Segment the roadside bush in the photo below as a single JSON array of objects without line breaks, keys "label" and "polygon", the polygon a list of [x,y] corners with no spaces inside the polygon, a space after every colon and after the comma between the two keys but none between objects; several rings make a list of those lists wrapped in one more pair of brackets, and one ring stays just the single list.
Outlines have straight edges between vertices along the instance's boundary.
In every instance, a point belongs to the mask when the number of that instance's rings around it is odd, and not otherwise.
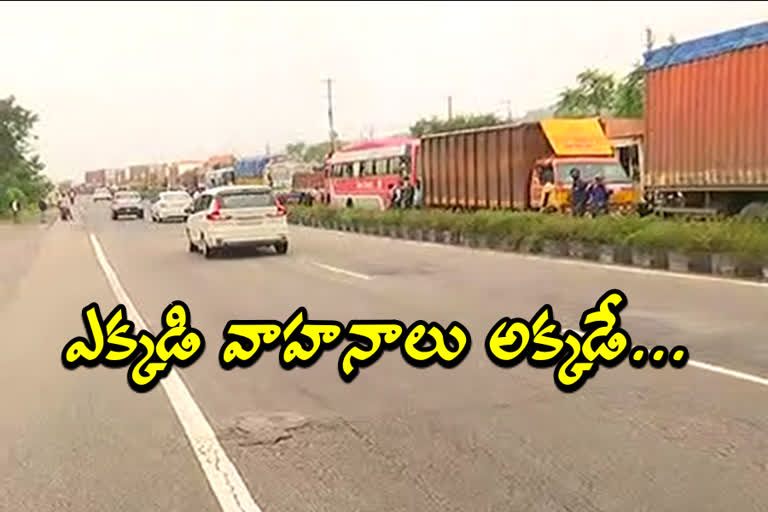
[{"label": "roadside bush", "polygon": [[325,222],[332,221],[361,226],[378,226],[416,230],[459,233],[471,236],[481,236],[491,241],[507,240],[516,244],[524,240],[534,243],[549,241],[580,242],[588,244],[678,251],[686,254],[707,253],[727,253],[754,261],[768,261],[768,223],[745,221],[737,218],[723,221],[694,222],[635,216],[606,216],[594,218],[579,218],[553,214],[501,211],[483,211],[456,213],[445,210],[389,210],[385,211],[321,206],[308,207],[296,205],[289,208],[291,219],[315,219]]}]

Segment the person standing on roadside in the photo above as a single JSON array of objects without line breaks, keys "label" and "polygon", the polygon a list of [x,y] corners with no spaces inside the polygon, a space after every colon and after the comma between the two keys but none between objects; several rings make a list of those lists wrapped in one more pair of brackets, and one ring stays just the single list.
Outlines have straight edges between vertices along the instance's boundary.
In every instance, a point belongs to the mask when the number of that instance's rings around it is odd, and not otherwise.
[{"label": "person standing on roadside", "polygon": [[589,203],[592,215],[596,216],[607,212],[608,201],[611,192],[605,185],[602,176],[596,176],[593,184],[589,188]]},{"label": "person standing on roadside", "polygon": [[423,193],[421,181],[417,178],[415,181],[413,203],[414,208],[420,209],[422,207],[423,197]]},{"label": "person standing on roadside", "polygon": [[572,179],[572,211],[574,216],[583,216],[584,214],[587,200],[587,184],[581,177],[581,171],[577,168],[571,168],[570,175]]},{"label": "person standing on roadside", "polygon": [[45,199],[44,198],[40,198],[38,205],[40,212],[40,217],[41,223],[44,223],[46,219],[45,220],[45,216],[47,209],[48,205]]},{"label": "person standing on roadside", "polygon": [[392,187],[391,204],[391,208],[400,208],[402,205],[403,179],[400,179],[397,184]]},{"label": "person standing on roadside", "polygon": [[11,202],[10,207],[12,214],[14,223],[18,223],[19,221],[20,204],[18,200],[19,199],[14,198]]},{"label": "person standing on roadside", "polygon": [[415,191],[413,186],[410,182],[408,175],[404,179],[404,184],[402,190],[402,196],[401,200],[403,208],[407,209],[412,207],[414,199]]}]

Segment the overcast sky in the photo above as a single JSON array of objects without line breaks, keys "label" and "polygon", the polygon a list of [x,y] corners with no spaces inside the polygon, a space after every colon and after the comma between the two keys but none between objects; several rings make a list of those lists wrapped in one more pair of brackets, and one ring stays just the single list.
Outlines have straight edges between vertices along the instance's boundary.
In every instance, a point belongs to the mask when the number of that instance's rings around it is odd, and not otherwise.
[{"label": "overcast sky", "polygon": [[494,111],[506,116],[504,101],[510,100],[515,116],[552,103],[578,72],[591,65],[623,75],[643,52],[644,27],[651,25],[661,43],[672,32],[680,41],[768,19],[768,2],[668,2],[402,3],[183,3],[65,3],[4,3],[0,4],[0,96],[14,94],[22,105],[39,113],[39,148],[50,176],[82,178],[83,170],[183,159],[202,159],[214,153],[260,154],[268,143],[274,152],[293,140],[313,142],[326,139],[328,130],[325,76],[334,78],[335,127],[343,139],[353,139],[372,128],[377,136],[406,129],[418,117],[447,114],[447,96],[452,95],[454,112]]}]

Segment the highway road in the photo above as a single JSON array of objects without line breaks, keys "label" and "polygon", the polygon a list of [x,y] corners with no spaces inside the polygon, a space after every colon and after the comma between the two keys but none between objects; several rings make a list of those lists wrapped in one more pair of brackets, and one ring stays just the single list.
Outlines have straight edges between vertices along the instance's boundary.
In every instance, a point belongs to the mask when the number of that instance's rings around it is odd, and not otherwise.
[{"label": "highway road", "polygon": [[[0,389],[0,510],[5,511],[371,511],[755,511],[768,509],[768,286],[631,270],[293,227],[289,254],[260,253],[209,260],[187,252],[182,225],[109,219],[108,206],[80,200],[76,222],[39,226],[0,226],[0,324],[3,328]],[[389,352],[347,385],[337,373],[338,347],[309,369],[282,370],[275,351],[266,351],[252,368],[223,371],[217,357],[225,324],[231,319],[285,319],[301,305],[313,320],[387,319],[462,322],[472,334],[472,352],[458,367],[417,369],[407,365],[397,351]],[[622,321],[635,344],[687,345],[692,362],[683,369],[633,369],[627,364],[601,370],[576,393],[564,394],[554,385],[552,369],[495,367],[482,346],[489,329],[503,316],[529,318],[547,302],[563,325],[577,329],[580,314],[611,288],[622,289],[630,300]],[[206,336],[207,348],[201,359],[144,395],[133,392],[126,382],[127,369],[63,369],[59,355],[67,340],[84,334],[80,309],[95,300],[104,314],[128,296],[130,318],[158,332],[162,310],[173,300],[184,300],[191,310],[191,323]]]}]

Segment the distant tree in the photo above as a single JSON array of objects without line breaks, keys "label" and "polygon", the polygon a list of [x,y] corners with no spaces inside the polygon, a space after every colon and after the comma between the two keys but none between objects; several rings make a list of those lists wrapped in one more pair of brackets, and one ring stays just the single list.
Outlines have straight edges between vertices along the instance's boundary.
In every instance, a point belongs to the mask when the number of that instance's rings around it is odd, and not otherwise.
[{"label": "distant tree", "polygon": [[668,38],[668,43],[671,45],[676,45],[677,43],[676,36],[675,38],[674,34],[670,34]]},{"label": "distant tree", "polygon": [[[304,154],[303,161],[309,163],[319,163],[324,162],[330,151],[331,146],[329,141],[308,145]],[[343,142],[336,140],[337,148],[343,144]]]},{"label": "distant tree", "polygon": [[556,115],[563,117],[581,117],[598,116],[612,113],[614,108],[617,85],[615,79],[612,74],[602,72],[596,69],[588,69],[577,75],[577,86],[573,88],[568,88],[561,93],[557,108]]},{"label": "distant tree", "polygon": [[422,118],[412,125],[409,130],[412,137],[420,137],[424,135],[438,133],[491,126],[501,124],[503,121],[494,114],[470,114],[468,115],[458,115],[450,119],[440,119],[434,116],[430,119]]},{"label": "distant tree", "polygon": [[[318,164],[324,162],[330,150],[330,142],[328,141],[307,145],[305,142],[301,141],[286,145],[285,154],[292,158],[308,163],[314,163]],[[336,141],[337,149],[345,143],[338,140]]]},{"label": "distant tree", "polygon": [[294,158],[299,160],[303,160],[307,147],[306,143],[300,141],[292,144],[287,144],[285,148],[285,152],[289,157]]},{"label": "distant tree", "polygon": [[[593,69],[588,69],[578,75],[576,87],[566,88],[560,95],[555,114],[562,117],[588,117],[608,114],[619,117],[641,118],[644,114],[644,68],[642,63],[636,63],[631,72],[617,82],[612,75]],[[645,31],[645,45],[646,51],[652,51],[655,46],[655,36],[651,28],[647,27]],[[669,44],[677,44],[674,35],[669,35]]]},{"label": "distant tree", "polygon": [[44,166],[38,155],[34,153],[31,142],[37,139],[32,132],[39,116],[15,103],[15,97],[11,96],[5,99],[0,99],[0,202],[0,210],[7,209],[12,199],[35,202],[51,190],[52,184],[41,172]]},{"label": "distant tree", "polygon": [[618,117],[643,118],[644,109],[644,69],[642,64],[636,64],[633,70],[627,75],[622,80],[618,85],[615,92],[614,109],[614,114]]}]

